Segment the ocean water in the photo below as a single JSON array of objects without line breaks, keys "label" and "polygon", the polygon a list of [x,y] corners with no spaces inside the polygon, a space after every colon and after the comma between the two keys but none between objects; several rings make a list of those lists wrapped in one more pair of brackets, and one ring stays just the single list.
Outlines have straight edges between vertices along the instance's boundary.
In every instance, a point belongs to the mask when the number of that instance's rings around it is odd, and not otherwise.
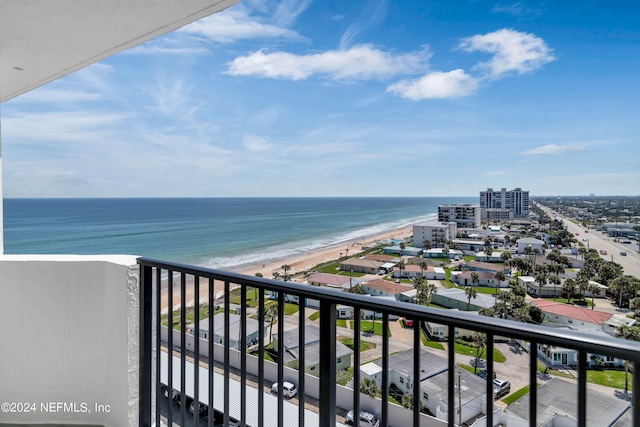
[{"label": "ocean water", "polygon": [[457,203],[478,203],[477,197],[428,197],[424,198],[151,198],[129,199],[4,199],[5,254],[131,254],[215,268],[228,268],[240,265],[258,263],[344,242],[352,242],[381,231],[436,217],[438,204]]}]

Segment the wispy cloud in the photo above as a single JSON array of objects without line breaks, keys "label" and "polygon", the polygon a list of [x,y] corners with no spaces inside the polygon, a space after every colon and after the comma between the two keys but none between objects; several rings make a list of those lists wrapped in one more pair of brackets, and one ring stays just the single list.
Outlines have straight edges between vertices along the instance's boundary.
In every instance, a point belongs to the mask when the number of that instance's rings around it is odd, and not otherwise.
[{"label": "wispy cloud", "polygon": [[543,12],[539,9],[529,7],[520,2],[510,4],[497,4],[493,7],[492,12],[495,13],[505,13],[515,17],[524,18],[532,18],[540,16]]},{"label": "wispy cloud", "polygon": [[[231,43],[240,40],[259,38],[303,39],[297,32],[273,23],[268,22],[263,18],[252,16],[246,8],[240,6],[238,7],[230,8],[224,11],[199,20],[180,29],[177,33],[184,33],[204,37],[209,40],[221,43]],[[288,22],[296,16],[294,11],[290,11],[289,15],[285,17],[285,13],[281,12],[279,19],[283,22]]]},{"label": "wispy cloud", "polygon": [[486,72],[488,78],[493,79],[502,78],[511,73],[525,74],[539,69],[545,64],[555,60],[552,51],[542,39],[533,34],[520,32],[510,29],[503,29],[482,35],[477,35],[463,39],[458,48],[468,52],[484,52],[494,55],[489,61],[479,63],[473,68]]},{"label": "wispy cloud", "polygon": [[161,37],[143,44],[134,48],[124,51],[123,54],[136,55],[200,55],[209,53],[209,49],[199,43],[191,38],[187,40],[184,38],[177,38]]},{"label": "wispy cloud", "polygon": [[387,0],[370,0],[359,18],[352,24],[348,28],[341,37],[340,45],[341,49],[345,49],[350,46],[352,40],[360,33],[369,27],[378,23],[383,20],[386,15],[387,4]]},{"label": "wispy cloud", "polygon": [[293,24],[298,19],[299,15],[306,10],[311,2],[311,0],[283,0],[278,3],[274,16],[276,25],[287,27]]},{"label": "wispy cloud", "polygon": [[231,75],[250,75],[267,78],[302,80],[314,75],[322,75],[334,79],[378,79],[400,74],[411,74],[425,70],[430,54],[426,48],[418,52],[396,55],[391,52],[386,52],[371,45],[359,45],[346,50],[332,50],[321,53],[305,55],[299,55],[283,52],[266,53],[262,50],[244,57],[239,57],[233,60],[229,65],[227,73]]},{"label": "wispy cloud", "polygon": [[499,170],[495,171],[490,171],[485,174],[488,176],[504,176],[509,174],[509,172],[502,170]]},{"label": "wispy cloud", "polygon": [[444,98],[450,98],[467,96],[475,92],[478,85],[478,80],[464,72],[464,70],[459,69],[448,72],[431,72],[417,79],[407,79],[388,86],[387,91],[402,97],[414,100]]},{"label": "wispy cloud", "polygon": [[244,136],[246,137],[243,139],[242,144],[249,152],[260,153],[268,151],[272,149],[273,145],[265,138],[253,135]]},{"label": "wispy cloud", "polygon": [[565,152],[577,152],[586,150],[582,145],[566,145],[548,144],[543,146],[521,152],[520,154],[526,156],[554,155],[561,154]]}]

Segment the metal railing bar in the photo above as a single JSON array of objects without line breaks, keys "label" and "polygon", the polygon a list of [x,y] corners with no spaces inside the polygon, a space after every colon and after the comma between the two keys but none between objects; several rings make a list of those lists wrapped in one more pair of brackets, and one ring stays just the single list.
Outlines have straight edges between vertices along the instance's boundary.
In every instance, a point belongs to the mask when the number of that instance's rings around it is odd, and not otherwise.
[{"label": "metal railing bar", "polygon": [[181,401],[180,416],[180,425],[184,426],[186,422],[186,413],[187,407],[186,388],[186,273],[181,271],[180,278],[180,290],[181,288],[180,303],[180,369],[181,374],[180,376],[181,390],[180,403]]},{"label": "metal railing bar", "polygon": [[148,266],[140,267],[140,291],[139,336],[140,343],[139,362],[140,375],[139,384],[139,405],[140,409],[139,414],[139,422],[140,426],[147,427],[151,427],[151,409],[152,403],[151,399],[152,383],[152,317],[146,314],[151,312],[153,307],[152,292],[153,288],[152,273],[152,267]]},{"label": "metal railing bar", "polygon": [[259,391],[258,396],[258,427],[264,427],[264,392],[263,394],[264,386],[264,342],[265,312],[265,302],[264,289],[259,289],[259,302],[258,306],[259,308],[258,325],[259,329],[258,338],[258,388]]},{"label": "metal railing bar", "polygon": [[529,412],[530,426],[535,427],[537,426],[537,363],[538,360],[537,355],[538,341],[530,341],[529,362],[529,378],[530,388],[529,392],[530,396],[529,405]]},{"label": "metal railing bar", "polygon": [[545,326],[488,317],[479,320],[477,316],[467,312],[444,310],[396,301],[376,301],[367,296],[348,293],[324,287],[302,287],[296,283],[279,281],[223,271],[190,266],[145,258],[138,258],[139,264],[165,266],[169,268],[185,268],[185,271],[192,271],[207,277],[212,276],[219,280],[230,280],[237,283],[311,299],[331,299],[345,305],[358,306],[362,309],[408,317],[486,333],[529,341],[538,339],[542,335],[550,345],[560,346],[602,355],[608,355],[628,360],[640,362],[640,343],[631,341],[590,335],[580,331],[552,329]]},{"label": "metal railing bar", "polygon": [[640,374],[634,374],[640,372],[640,363],[635,362],[631,365],[634,373],[632,377],[632,415],[633,421],[632,423],[633,427],[640,427]]},{"label": "metal railing bar", "polygon": [[[171,400],[173,399],[173,345],[173,310],[174,306],[173,301],[174,273],[172,270],[168,270],[168,288],[167,290],[168,298],[167,302],[168,306],[168,325],[167,327],[168,331],[167,338],[168,344],[167,373],[168,390],[169,396],[167,416],[168,422],[168,427],[173,427],[173,404]],[[161,273],[162,269],[159,269],[159,273]]]},{"label": "metal railing bar", "polygon": [[278,353],[277,376],[278,391],[277,395],[278,417],[278,426],[283,427],[284,423],[284,404],[283,399],[284,365],[284,357],[282,357],[284,352],[284,343],[285,339],[284,334],[284,300],[285,294],[279,291],[277,304],[278,310],[277,314],[278,324],[278,344],[277,349]]},{"label": "metal railing bar", "polygon": [[[299,356],[298,383],[298,426],[303,427],[305,424],[305,366],[306,362],[305,357],[305,351],[300,351]],[[305,299],[300,297],[298,302],[299,308],[299,324],[298,322],[299,335],[298,339],[301,346],[305,347],[306,339],[306,322]]]},{"label": "metal railing bar", "polygon": [[241,391],[240,396],[241,406],[241,426],[246,427],[247,417],[246,418],[247,408],[247,400],[246,391],[247,377],[246,373],[247,367],[247,355],[246,351],[247,347],[247,342],[246,338],[247,332],[246,320],[247,312],[246,313],[247,302],[246,295],[247,289],[247,285],[241,285],[240,314],[240,353],[241,361],[240,359],[241,368],[240,377]]},{"label": "metal railing bar", "polygon": [[[156,356],[156,397],[155,420],[155,425],[160,425],[161,415],[161,404],[164,397],[163,393],[161,391],[161,362],[162,340],[161,336],[162,328],[161,315],[162,293],[162,287],[161,272],[159,268],[154,268],[156,281],[156,285],[155,289],[156,295],[156,309],[155,307],[154,312],[156,323],[156,337],[155,348],[154,348]],[[167,390],[167,403],[171,403],[171,390]]]},{"label": "metal railing bar", "polygon": [[455,418],[455,386],[454,388],[455,380],[455,328],[449,325],[448,330],[448,335],[447,339],[448,345],[448,371],[447,373],[449,386],[447,391],[448,399],[447,414],[448,424],[451,426],[455,425],[454,416]]},{"label": "metal railing bar", "polygon": [[209,307],[208,328],[209,331],[208,336],[208,352],[209,356],[208,361],[208,392],[209,396],[208,405],[208,427],[213,427],[214,423],[214,375],[215,371],[214,344],[213,336],[214,338],[215,293],[214,279],[209,277],[208,284],[208,303]]},{"label": "metal railing bar", "polygon": [[361,311],[359,307],[353,307],[354,319],[354,327],[353,331],[354,341],[354,367],[353,388],[354,402],[353,406],[354,414],[360,414],[360,359],[361,337]]},{"label": "metal railing bar", "polygon": [[[389,332],[389,328],[388,321],[389,323],[388,313],[383,313],[382,320],[382,341],[383,363],[382,388],[381,395],[382,393],[382,411],[381,424],[385,426],[389,425],[388,418],[388,399],[389,395],[388,391],[390,386],[388,373],[389,369],[389,342],[388,338]],[[375,322],[375,311],[374,313],[373,321]]]},{"label": "metal railing bar", "polygon": [[224,425],[230,425],[230,392],[229,394],[230,386],[230,298],[231,300],[230,291],[230,282],[226,279],[224,282],[224,356],[224,377],[223,381],[224,397]]},{"label": "metal railing bar", "polygon": [[587,390],[586,386],[587,374],[587,356],[586,352],[580,351],[578,354],[578,378],[577,409],[578,427],[586,427],[587,409]]},{"label": "metal railing bar", "polygon": [[494,361],[494,338],[493,334],[486,334],[486,354],[487,374],[486,378],[487,386],[487,400],[486,423],[489,426],[493,426],[493,383]]},{"label": "metal railing bar", "polygon": [[200,409],[199,382],[200,351],[199,341],[200,343],[200,296],[199,291],[200,277],[196,275],[194,278],[194,357],[194,397],[193,395],[194,403],[194,425],[199,425],[199,420]]},{"label": "metal railing bar", "polygon": [[320,381],[319,424],[320,427],[334,427],[336,420],[336,304],[332,299],[320,299],[320,310],[322,314],[320,318],[320,353],[327,356],[320,359],[319,383]]},{"label": "metal railing bar", "polygon": [[420,407],[422,394],[421,391],[421,353],[422,349],[421,342],[421,322],[414,320],[413,347],[414,345],[413,354],[414,362],[413,385],[413,426],[420,426]]}]

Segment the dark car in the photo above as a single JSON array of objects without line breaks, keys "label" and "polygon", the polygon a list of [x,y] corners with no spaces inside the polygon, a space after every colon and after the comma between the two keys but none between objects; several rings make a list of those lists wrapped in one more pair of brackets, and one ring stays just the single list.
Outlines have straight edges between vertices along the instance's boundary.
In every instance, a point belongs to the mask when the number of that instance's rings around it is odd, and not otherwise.
[{"label": "dark car", "polygon": [[[475,374],[482,378],[486,380],[488,375],[488,371],[485,369],[479,371]],[[493,379],[496,379],[496,373],[494,370],[493,375]]]}]

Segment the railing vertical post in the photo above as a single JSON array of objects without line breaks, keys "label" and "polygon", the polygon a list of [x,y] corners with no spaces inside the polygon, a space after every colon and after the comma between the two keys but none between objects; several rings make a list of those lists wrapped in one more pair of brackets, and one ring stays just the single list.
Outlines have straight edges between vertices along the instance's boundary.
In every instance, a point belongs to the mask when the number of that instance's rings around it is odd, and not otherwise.
[{"label": "railing vertical post", "polygon": [[578,354],[578,402],[577,407],[578,411],[577,415],[578,421],[578,427],[586,427],[587,395],[586,381],[587,369],[587,353],[581,349]]},{"label": "railing vertical post", "polygon": [[[304,366],[306,365],[305,352],[301,351],[299,355],[298,384],[298,411],[299,409],[298,418],[298,425],[302,427],[305,425],[305,371]],[[305,311],[306,303],[306,298],[299,296],[299,343],[303,348],[306,347],[306,309]]]},{"label": "railing vertical post", "polygon": [[334,427],[336,422],[336,332],[336,304],[330,300],[326,299],[322,299],[320,303],[321,314],[320,317],[320,353],[326,357],[320,357],[320,400],[319,405],[320,427]]},{"label": "railing vertical post", "polygon": [[[361,341],[360,337],[361,331],[361,316],[362,310],[358,307],[353,307],[354,316],[354,329],[353,327],[354,335],[354,366],[353,389],[354,399],[353,406],[354,414],[360,414],[360,366],[361,362],[360,355]],[[357,418],[355,415],[353,419]]]},{"label": "railing vertical post", "polygon": [[258,427],[264,427],[264,350],[265,328],[265,293],[263,288],[260,288],[258,310],[259,314],[258,321],[259,328],[258,339]]},{"label": "railing vertical post", "polygon": [[422,321],[414,318],[414,330],[413,343],[414,347],[413,356],[414,360],[413,381],[413,426],[420,426],[420,407],[422,394],[421,389],[421,347],[422,349],[420,335]]},{"label": "railing vertical post", "polygon": [[486,383],[487,381],[487,402],[486,425],[489,426],[493,426],[493,383],[494,361],[494,335],[491,333],[486,333],[486,350],[487,372]]},{"label": "railing vertical post", "polygon": [[538,359],[537,355],[538,347],[538,342],[532,340],[530,343],[529,354],[530,358],[529,375],[530,389],[529,414],[530,426],[537,426],[537,363]]},{"label": "railing vertical post", "polygon": [[456,370],[455,361],[455,327],[450,323],[447,328],[448,332],[448,374],[448,389],[447,394],[448,398],[447,415],[448,424],[452,426],[455,424],[455,368]]},{"label": "railing vertical post", "polygon": [[140,273],[140,285],[139,340],[139,416],[139,426],[144,427],[151,427],[152,391],[152,309],[153,305],[152,296],[152,267],[148,266],[142,266]]},{"label": "railing vertical post", "polygon": [[[382,363],[383,367],[382,378],[382,391],[381,389],[382,398],[381,425],[385,426],[389,426],[388,415],[388,401],[390,381],[389,380],[389,339],[388,341],[389,324],[388,313],[384,312],[382,319]],[[372,318],[375,323],[375,311]]]},{"label": "railing vertical post", "polygon": [[632,415],[633,419],[632,424],[633,427],[640,427],[640,374],[635,374],[640,372],[640,362],[633,362],[633,366],[632,364],[634,374],[632,378]]}]

